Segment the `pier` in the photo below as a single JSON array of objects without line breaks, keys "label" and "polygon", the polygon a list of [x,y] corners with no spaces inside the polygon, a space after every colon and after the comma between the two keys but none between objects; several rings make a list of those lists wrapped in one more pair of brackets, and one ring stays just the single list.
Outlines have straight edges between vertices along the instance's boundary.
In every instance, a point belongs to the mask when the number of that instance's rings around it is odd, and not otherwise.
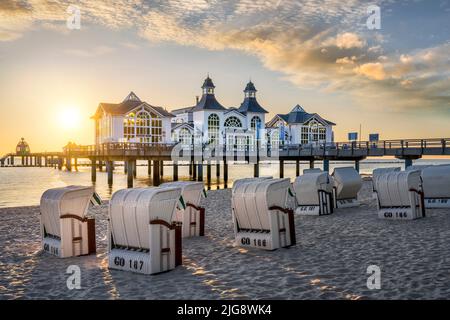
[{"label": "pier", "polygon": [[[312,145],[281,145],[276,149],[262,146],[252,149],[248,146],[244,149],[233,146],[210,146],[206,145],[201,148],[182,148],[183,159],[189,159],[184,165],[189,165],[189,176],[191,180],[201,181],[205,179],[204,171],[206,171],[206,183],[211,184],[211,167],[216,165],[216,178],[222,177],[226,188],[228,180],[229,161],[240,161],[253,164],[253,176],[258,178],[260,170],[260,162],[266,160],[263,156],[269,156],[268,161],[279,161],[279,176],[284,178],[284,167],[286,163],[295,163],[297,176],[300,172],[300,162],[307,162],[312,169],[317,161],[323,161],[323,167],[325,171],[329,171],[329,161],[347,161],[359,171],[359,162],[369,157],[380,157],[391,156],[405,161],[405,167],[412,165],[414,160],[419,159],[424,156],[450,156],[450,137],[440,139],[423,139],[389,140],[374,142],[342,142]],[[173,166],[173,181],[179,180],[178,167],[183,164],[172,160],[172,151],[176,144],[107,143],[102,144],[83,146],[74,145],[66,146],[62,152],[50,152],[22,154],[8,153],[0,159],[1,167],[17,166],[22,167],[52,167],[62,170],[77,170],[79,159],[89,159],[91,168],[91,180],[95,183],[97,170],[101,170],[105,167],[107,174],[108,184],[112,185],[115,162],[123,162],[129,188],[133,187],[133,180],[136,176],[136,161],[147,161],[148,175],[152,177],[153,185],[158,186],[164,173],[164,166]]]}]

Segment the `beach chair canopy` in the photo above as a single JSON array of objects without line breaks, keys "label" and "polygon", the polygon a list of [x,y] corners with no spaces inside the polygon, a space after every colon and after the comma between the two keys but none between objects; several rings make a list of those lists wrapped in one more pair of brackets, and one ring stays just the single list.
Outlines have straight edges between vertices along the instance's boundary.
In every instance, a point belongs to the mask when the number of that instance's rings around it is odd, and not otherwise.
[{"label": "beach chair canopy", "polygon": [[203,182],[185,181],[179,181],[175,182],[170,182],[164,183],[159,186],[162,188],[181,188],[181,193],[185,203],[190,203],[196,206],[199,206],[202,196],[204,192],[204,186]]},{"label": "beach chair canopy", "polygon": [[233,194],[237,188],[242,184],[253,182],[261,181],[266,180],[273,179],[273,177],[271,176],[263,176],[265,177],[248,178],[244,178],[233,181],[232,192]]},{"label": "beach chair canopy", "polygon": [[61,232],[61,226],[60,217],[66,215],[71,215],[76,216],[82,219],[84,218],[88,210],[90,200],[94,192],[94,188],[85,186],[76,186],[75,185],[50,189],[44,192],[40,200],[41,219],[46,232],[55,236],[61,237],[60,230]]},{"label": "beach chair canopy", "polygon": [[377,189],[378,197],[381,207],[406,207],[411,205],[410,193],[410,189],[420,190],[421,182],[420,171],[392,171],[381,174],[377,179]]},{"label": "beach chair canopy", "polygon": [[376,184],[378,177],[385,173],[391,172],[395,171],[393,172],[401,171],[401,168],[399,167],[389,167],[385,168],[377,168],[373,170],[372,174],[372,178],[373,188],[375,192],[377,190],[377,186]]},{"label": "beach chair canopy", "polygon": [[326,192],[331,193],[333,186],[332,179],[327,172],[313,172],[306,174],[302,175],[296,178],[293,184],[294,189],[297,201],[299,205],[319,205],[319,198],[318,191],[321,190]]},{"label": "beach chair canopy", "polygon": [[338,200],[345,199],[351,199],[356,198],[358,193],[362,186],[362,181],[361,177],[357,171],[352,167],[343,167],[341,168],[335,168],[333,175],[334,181],[334,185],[336,189],[336,196]]},{"label": "beach chair canopy", "polygon": [[145,188],[123,189],[114,193],[110,201],[109,210],[110,226],[113,240],[115,245],[143,249],[150,249],[149,224],[151,220],[161,220],[169,225],[172,223],[172,217],[178,201],[181,195],[181,188],[156,187]]},{"label": "beach chair canopy", "polygon": [[436,166],[430,166],[423,169],[421,173],[423,184],[423,189],[425,198],[450,198],[450,165],[438,165]]},{"label": "beach chair canopy", "polygon": [[270,230],[270,223],[269,208],[275,206],[284,207],[286,202],[290,185],[289,179],[263,179],[245,183],[241,183],[237,186],[233,195],[233,203],[235,216],[241,229],[262,230]]}]

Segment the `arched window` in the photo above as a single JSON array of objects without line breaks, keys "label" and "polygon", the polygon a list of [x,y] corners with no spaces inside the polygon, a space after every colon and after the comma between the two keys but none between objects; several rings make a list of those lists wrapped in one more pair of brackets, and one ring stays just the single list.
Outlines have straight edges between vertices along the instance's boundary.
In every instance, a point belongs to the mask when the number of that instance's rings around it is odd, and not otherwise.
[{"label": "arched window", "polygon": [[279,130],[274,130],[272,134],[271,135],[271,144],[272,148],[278,147],[280,143],[280,134]]},{"label": "arched window", "polygon": [[141,142],[142,143],[149,143],[150,141],[150,114],[146,111],[139,111],[141,112],[137,113],[136,120],[136,133],[137,141]]},{"label": "arched window", "polygon": [[154,143],[161,143],[163,139],[162,138],[163,133],[162,126],[162,121],[155,113],[151,113],[151,142]]},{"label": "arched window", "polygon": [[191,145],[192,143],[192,135],[188,129],[184,128],[183,128],[179,130],[178,141],[183,145]]},{"label": "arched window", "polygon": [[234,116],[231,116],[225,120],[224,126],[227,127],[240,128],[242,127],[242,123],[241,120]]},{"label": "arched window", "polygon": [[322,143],[326,142],[326,127],[322,125],[322,124],[314,120],[312,120],[301,128],[301,136],[300,138],[301,144],[316,143]]},{"label": "arched window", "polygon": [[210,114],[208,118],[208,142],[211,144],[218,144],[219,142],[219,138],[220,120],[218,115],[216,114]]},{"label": "arched window", "polygon": [[253,116],[251,120],[251,129],[255,131],[258,128],[262,129],[261,128],[261,121],[260,117],[256,116]]},{"label": "arched window", "polygon": [[142,110],[136,113],[131,112],[125,116],[123,121],[124,127],[124,137],[125,141],[128,141],[144,143],[161,143],[163,140],[162,125],[162,121],[157,114],[143,110]]}]

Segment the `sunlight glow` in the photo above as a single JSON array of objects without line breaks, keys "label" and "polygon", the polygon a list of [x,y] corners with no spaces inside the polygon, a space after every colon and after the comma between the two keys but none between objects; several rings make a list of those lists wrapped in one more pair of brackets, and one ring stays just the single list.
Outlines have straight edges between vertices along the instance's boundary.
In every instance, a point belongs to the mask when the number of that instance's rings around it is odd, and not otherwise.
[{"label": "sunlight glow", "polygon": [[72,129],[79,128],[80,124],[80,118],[81,120],[79,108],[74,107],[63,107],[59,113],[58,118],[57,120],[60,127],[66,129]]}]

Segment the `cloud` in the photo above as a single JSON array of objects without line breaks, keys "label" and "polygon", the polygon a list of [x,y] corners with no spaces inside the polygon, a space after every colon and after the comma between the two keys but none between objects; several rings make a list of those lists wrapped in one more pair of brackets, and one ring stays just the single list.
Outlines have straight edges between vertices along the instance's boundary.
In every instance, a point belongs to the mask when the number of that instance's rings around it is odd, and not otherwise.
[{"label": "cloud", "polygon": [[363,75],[371,79],[378,80],[384,80],[386,77],[386,73],[383,66],[380,62],[375,62],[377,63],[367,63],[360,66],[354,69],[353,69],[357,75],[358,74]]},{"label": "cloud", "polygon": [[[408,111],[425,107],[450,108],[450,81],[449,42],[415,51],[398,52],[383,45],[391,40],[388,34],[367,30],[365,24],[366,8],[373,1],[307,0],[231,0],[227,1],[213,0],[172,0],[162,1],[128,0],[102,1],[80,0],[76,3],[81,9],[82,28],[90,24],[97,24],[113,29],[134,29],[143,38],[151,42],[171,42],[179,45],[200,47],[209,50],[235,50],[257,57],[267,69],[282,72],[288,80],[302,88],[311,88],[327,91],[340,92],[359,101],[363,105],[380,105],[379,99],[387,101],[396,108]],[[62,25],[67,17],[68,1],[23,0],[19,1],[3,0],[0,4],[0,41],[16,39],[33,27],[51,28],[53,24]],[[72,49],[65,52],[70,55],[81,57],[91,57],[111,53],[112,48],[99,46],[90,50]],[[376,4],[388,7],[392,0],[379,0]],[[127,48],[134,49],[134,44],[120,44]]]},{"label": "cloud", "polygon": [[113,52],[115,49],[111,47],[105,46],[96,46],[90,50],[76,49],[68,49],[63,51],[67,54],[78,57],[85,58],[96,57],[104,55]]}]

